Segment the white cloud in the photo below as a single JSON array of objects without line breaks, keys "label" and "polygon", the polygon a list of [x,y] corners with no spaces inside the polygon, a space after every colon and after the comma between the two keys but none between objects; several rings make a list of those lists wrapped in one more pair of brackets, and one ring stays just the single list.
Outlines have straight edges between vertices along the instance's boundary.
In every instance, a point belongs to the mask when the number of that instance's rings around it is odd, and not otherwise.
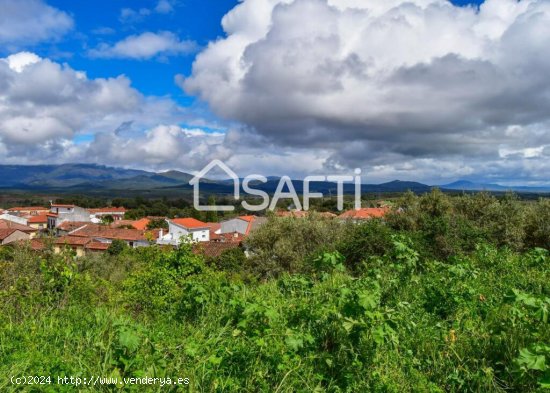
[{"label": "white cloud", "polygon": [[155,12],[162,14],[167,14],[173,12],[174,10],[173,6],[170,1],[166,0],[159,0],[155,8]]},{"label": "white cloud", "polygon": [[113,45],[103,44],[94,49],[89,52],[91,56],[96,57],[114,58],[149,59],[159,56],[171,56],[191,53],[196,50],[197,46],[194,41],[186,40],[180,40],[175,34],[166,31],[162,31],[157,33],[149,32],[145,32],[138,35],[131,35]]},{"label": "white cloud", "polygon": [[68,138],[88,124],[135,111],[143,99],[139,93],[130,86],[130,81],[124,77],[89,80],[83,72],[78,72],[65,65],[61,65],[27,52],[21,52],[0,61],[0,131],[0,137],[4,143],[18,144],[39,143],[60,137]]},{"label": "white cloud", "polygon": [[[519,150],[547,144],[547,132],[550,121],[550,79],[547,72],[550,62],[550,3],[544,0],[487,0],[479,8],[454,6],[447,0],[244,0],[225,16],[222,22],[227,37],[210,43],[197,57],[190,77],[176,79],[188,93],[198,95],[219,115],[239,122],[266,140],[288,150],[307,148],[327,151],[324,164],[329,168],[363,166],[366,172],[384,167],[387,174],[413,173],[422,180],[435,175],[439,167],[448,168],[447,177],[460,176],[471,171],[483,175],[540,177],[542,173],[529,173],[525,168],[539,169],[547,166],[536,166],[512,156],[501,158],[499,147],[509,145]],[[532,162],[543,157],[528,150],[523,150]],[[507,132],[511,126],[522,127],[522,135]],[[467,169],[460,163],[471,162]]]},{"label": "white cloud", "polygon": [[143,7],[139,9],[125,8],[121,9],[119,20],[123,23],[132,23],[139,22],[155,13],[158,14],[169,14],[173,12],[174,8],[173,1],[169,0],[159,0],[153,9]]},{"label": "white cloud", "polygon": [[0,0],[0,44],[17,46],[23,44],[30,44],[57,39],[73,28],[73,19],[66,13],[48,5],[43,0]]}]

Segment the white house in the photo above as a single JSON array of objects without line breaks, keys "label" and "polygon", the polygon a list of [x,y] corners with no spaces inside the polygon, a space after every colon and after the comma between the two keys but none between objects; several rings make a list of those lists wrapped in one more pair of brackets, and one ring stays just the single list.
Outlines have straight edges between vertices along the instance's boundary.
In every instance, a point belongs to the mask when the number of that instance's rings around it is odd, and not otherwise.
[{"label": "white house", "polygon": [[114,221],[119,221],[123,219],[126,212],[126,209],[122,207],[108,207],[106,208],[102,208],[88,209],[90,214],[90,218],[93,223],[100,223],[104,217],[111,216]]},{"label": "white house", "polygon": [[22,217],[18,216],[8,213],[2,213],[4,214],[0,214],[0,219],[9,221],[14,222],[21,225],[26,225],[29,223],[28,222],[27,218]]},{"label": "white house", "polygon": [[72,222],[91,222],[90,213],[86,209],[73,205],[52,204],[50,209],[50,213],[48,213],[48,229],[54,229],[62,223],[67,221]]},{"label": "white house", "polygon": [[210,241],[210,227],[205,223],[193,218],[178,218],[180,219],[167,220],[169,229],[167,234],[160,233],[156,244],[167,245],[178,245],[182,240],[192,242],[206,242]]}]

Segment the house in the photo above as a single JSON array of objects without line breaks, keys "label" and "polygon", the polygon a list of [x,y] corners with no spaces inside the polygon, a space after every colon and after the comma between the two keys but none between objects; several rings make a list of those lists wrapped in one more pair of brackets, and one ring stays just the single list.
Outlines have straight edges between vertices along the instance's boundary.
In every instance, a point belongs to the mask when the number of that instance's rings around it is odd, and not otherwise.
[{"label": "house", "polygon": [[72,232],[90,225],[93,225],[89,222],[73,221],[65,221],[58,225],[56,229],[57,231],[57,235],[62,236],[70,234]]},{"label": "house", "polygon": [[20,247],[27,247],[34,251],[42,251],[47,247],[42,239],[31,239],[29,240],[21,240],[11,243],[10,242],[10,246],[16,245]]},{"label": "house", "polygon": [[242,235],[247,236],[252,232],[262,225],[267,222],[267,218],[263,217],[258,217],[250,215],[246,216],[241,216],[237,217],[227,220],[221,222],[221,229],[220,234],[237,233]]},{"label": "house", "polygon": [[206,224],[209,228],[210,236],[209,234],[210,241],[217,241],[221,233],[221,224],[216,222],[207,222]]},{"label": "house", "polygon": [[69,248],[76,252],[76,256],[80,257],[85,255],[86,251],[86,245],[92,242],[92,239],[85,237],[62,236],[64,237],[57,238],[54,244],[54,253],[61,253],[64,249]]},{"label": "house", "polygon": [[363,208],[356,210],[355,209],[349,210],[339,215],[338,218],[348,220],[359,221],[363,220],[367,220],[375,218],[383,218],[386,214],[390,212],[390,208],[386,207],[382,207],[380,208]]},{"label": "house", "polygon": [[115,221],[111,226],[118,227],[122,226],[127,227],[132,227],[139,230],[147,230],[149,225],[152,221],[157,220],[166,221],[166,217],[147,216],[138,220],[123,220]]},{"label": "house", "polygon": [[28,226],[38,230],[42,230],[47,229],[48,222],[48,218],[47,214],[44,214],[40,215],[33,215],[28,217],[27,220],[27,224]]},{"label": "house", "polygon": [[133,248],[150,246],[149,245],[158,238],[158,231],[154,230],[148,231],[144,231],[133,229],[112,228],[100,225],[89,223],[68,233],[68,236],[75,237],[79,237],[91,239],[95,242],[103,243],[108,245],[115,240],[122,240],[129,246]]},{"label": "house", "polygon": [[23,216],[31,216],[42,215],[46,214],[51,210],[47,208],[40,206],[30,206],[28,207],[15,207],[8,209],[7,208],[7,212],[14,215]]},{"label": "house", "polygon": [[49,213],[47,214],[48,218],[48,229],[55,229],[64,222],[91,222],[90,214],[88,210],[74,205],[58,204],[52,204]]},{"label": "house", "polygon": [[111,216],[115,222],[123,219],[126,212],[126,209],[123,207],[106,207],[104,208],[88,209],[90,216],[91,221],[95,223],[99,223],[106,217]]},{"label": "house", "polygon": [[210,227],[205,223],[193,218],[178,218],[176,219],[167,219],[168,225],[169,226],[168,233],[164,235],[161,229],[157,243],[163,245],[172,245],[176,246],[180,244],[182,238],[192,242],[206,242],[210,241]]},{"label": "house", "polygon": [[11,213],[6,211],[6,213],[1,214],[0,217],[1,220],[5,220],[13,222],[22,225],[27,225],[28,223],[28,219],[22,216],[16,215],[15,213]]},{"label": "house", "polygon": [[35,228],[30,227],[26,225],[19,224],[12,221],[4,220],[0,220],[0,230],[5,229],[15,229],[25,233],[29,235],[29,239],[35,238],[37,231]]},{"label": "house", "polygon": [[4,229],[0,229],[0,245],[5,245],[16,242],[30,240],[30,235],[20,230],[11,228],[6,228]]}]

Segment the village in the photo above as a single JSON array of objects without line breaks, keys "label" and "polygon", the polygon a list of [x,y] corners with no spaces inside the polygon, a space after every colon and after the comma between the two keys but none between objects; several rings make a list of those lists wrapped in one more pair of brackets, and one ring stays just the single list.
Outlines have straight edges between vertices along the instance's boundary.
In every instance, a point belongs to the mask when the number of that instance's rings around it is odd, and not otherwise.
[{"label": "village", "polygon": [[[125,219],[127,210],[123,207],[84,208],[72,204],[61,204],[51,203],[50,207],[38,206],[15,207],[0,210],[0,246],[26,245],[35,251],[42,251],[50,244],[56,254],[69,249],[78,257],[91,253],[107,252],[114,242],[122,242],[131,248],[155,246],[177,247],[183,242],[192,244],[194,251],[209,257],[217,257],[224,251],[234,248],[243,247],[243,241],[266,222],[269,218],[265,216],[247,215],[238,216],[215,222],[204,222],[192,217],[173,218],[148,216],[135,220]],[[386,206],[356,209],[345,211],[338,215],[330,212],[317,212],[281,210],[274,212],[275,216],[293,219],[303,219],[312,213],[324,218],[359,222],[373,218],[382,218],[390,209]]]}]

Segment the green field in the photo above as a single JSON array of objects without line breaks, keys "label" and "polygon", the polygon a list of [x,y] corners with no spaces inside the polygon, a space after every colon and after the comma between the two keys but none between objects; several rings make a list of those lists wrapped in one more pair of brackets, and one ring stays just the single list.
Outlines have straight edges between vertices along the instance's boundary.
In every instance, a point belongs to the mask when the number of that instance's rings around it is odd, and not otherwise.
[{"label": "green field", "polygon": [[[450,197],[436,191],[421,197],[408,194],[395,204],[403,209],[390,215],[384,222],[374,220],[358,225],[319,218],[297,219],[274,217],[247,241],[248,259],[239,248],[210,261],[191,253],[190,249],[164,250],[154,247],[136,250],[112,248],[109,253],[76,259],[69,253],[55,255],[49,251],[38,254],[23,248],[2,248],[0,254],[0,391],[57,392],[81,391],[318,392],[535,392],[550,389],[550,200],[524,204],[512,195],[497,198],[484,194]],[[53,379],[61,376],[119,378],[128,377],[189,378],[189,385],[58,385]],[[52,384],[15,386],[10,380],[12,376],[52,376]]]}]

